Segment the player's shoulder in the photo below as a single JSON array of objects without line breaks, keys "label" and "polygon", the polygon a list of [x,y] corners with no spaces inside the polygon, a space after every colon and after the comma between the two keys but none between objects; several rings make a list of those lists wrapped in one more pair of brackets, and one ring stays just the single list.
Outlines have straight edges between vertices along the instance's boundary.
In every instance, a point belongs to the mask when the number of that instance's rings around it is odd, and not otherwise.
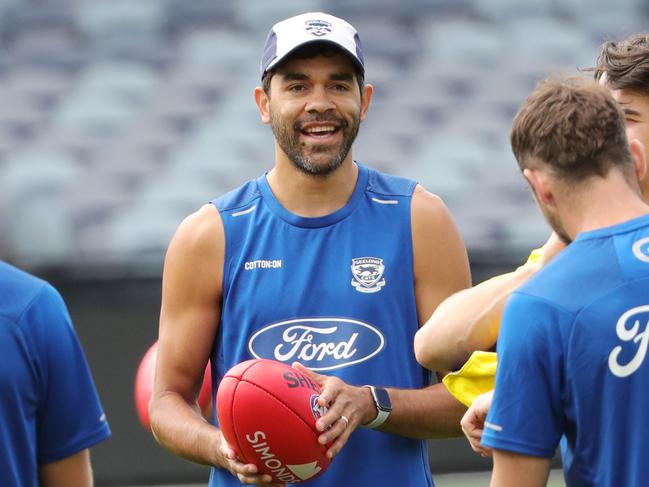
[{"label": "player's shoulder", "polygon": [[235,213],[240,211],[244,211],[254,203],[261,195],[258,184],[257,179],[253,179],[246,182],[240,186],[211,201],[211,204],[221,213]]},{"label": "player's shoulder", "polygon": [[174,251],[175,247],[182,247],[184,251],[191,250],[200,252],[217,250],[224,237],[224,217],[235,216],[250,209],[260,197],[260,193],[257,180],[249,180],[240,186],[213,200],[185,218],[179,226],[170,245],[170,251]]},{"label": "player's shoulder", "polygon": [[615,273],[611,262],[607,262],[606,258],[602,258],[601,253],[598,249],[594,249],[587,244],[575,241],[555,257],[534,276],[520,287],[517,292],[540,300],[576,314],[581,309],[598,294],[610,286]]},{"label": "player's shoulder", "polygon": [[417,205],[426,210],[436,212],[434,211],[440,212],[447,211],[447,207],[441,197],[429,191],[419,184],[417,184],[414,189],[413,194],[413,205]]},{"label": "player's shoulder", "polygon": [[359,168],[368,172],[367,192],[377,195],[389,197],[407,197],[412,196],[418,183],[414,180],[404,177],[392,175],[379,171],[375,169],[366,167],[357,162]]},{"label": "player's shoulder", "polygon": [[36,290],[47,284],[45,281],[4,261],[0,261],[0,290],[2,291],[0,295],[4,296],[10,289],[15,289],[19,292],[24,292],[32,290]]},{"label": "player's shoulder", "polygon": [[450,211],[441,197],[429,191],[418,183],[413,190],[411,210],[414,225],[423,225],[436,231],[441,230],[443,231],[448,228],[455,227]]},{"label": "player's shoulder", "polygon": [[199,209],[185,218],[180,224],[173,237],[167,254],[179,252],[184,254],[188,253],[200,255],[201,254],[209,254],[218,249],[222,242],[223,238],[223,226],[218,209],[213,204],[209,203],[204,205]]},{"label": "player's shoulder", "polygon": [[17,268],[7,263],[0,261],[0,316],[14,322],[18,322],[28,308],[31,306],[43,296],[53,296],[58,298],[58,294],[51,285],[39,278]]}]

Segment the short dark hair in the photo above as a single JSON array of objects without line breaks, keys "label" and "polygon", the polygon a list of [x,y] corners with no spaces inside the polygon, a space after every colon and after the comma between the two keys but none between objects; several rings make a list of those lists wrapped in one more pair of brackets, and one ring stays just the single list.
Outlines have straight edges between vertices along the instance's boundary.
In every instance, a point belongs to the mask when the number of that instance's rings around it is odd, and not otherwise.
[{"label": "short dark hair", "polygon": [[576,78],[543,80],[538,84],[514,119],[511,135],[512,149],[521,169],[538,166],[539,162],[550,167],[556,177],[570,183],[577,183],[591,176],[604,177],[612,167],[617,167],[629,178],[633,178],[633,166],[625,131],[625,119],[621,110],[607,89],[594,82]]},{"label": "short dark hair", "polygon": [[603,44],[594,69],[594,76],[598,81],[606,72],[606,79],[609,86],[614,89],[622,89],[638,91],[649,94],[649,34],[634,34],[619,42],[608,41]]},{"label": "short dark hair", "polygon": [[[262,77],[262,88],[268,96],[270,93],[270,86],[271,80],[278,68],[287,62],[292,59],[311,59],[320,56],[330,57],[342,53],[351,58],[352,57],[341,48],[327,42],[313,42],[298,48],[278,64],[268,71]],[[364,74],[357,65],[353,62],[356,79],[362,96],[363,92],[364,80]]]}]

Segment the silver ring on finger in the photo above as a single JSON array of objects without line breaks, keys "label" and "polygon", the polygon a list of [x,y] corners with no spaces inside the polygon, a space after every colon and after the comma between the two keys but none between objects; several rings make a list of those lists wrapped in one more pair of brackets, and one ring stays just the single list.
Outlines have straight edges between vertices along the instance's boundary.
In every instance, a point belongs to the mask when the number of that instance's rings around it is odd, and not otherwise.
[{"label": "silver ring on finger", "polygon": [[342,415],[341,415],[339,419],[345,422],[345,427],[346,429],[349,423],[349,419],[346,416]]}]

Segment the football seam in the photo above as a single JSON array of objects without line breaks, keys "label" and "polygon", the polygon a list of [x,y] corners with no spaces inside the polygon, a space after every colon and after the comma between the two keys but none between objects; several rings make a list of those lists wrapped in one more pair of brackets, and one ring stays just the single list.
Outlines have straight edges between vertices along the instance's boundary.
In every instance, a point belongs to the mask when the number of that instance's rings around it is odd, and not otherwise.
[{"label": "football seam", "polygon": [[[285,402],[280,398],[275,395],[257,384],[244,379],[241,382],[245,381],[248,384],[255,387],[266,394],[277,400],[281,404],[302,422],[312,431],[319,436],[320,433],[306,421],[299,415]],[[323,446],[321,445],[318,443],[319,446]]]},{"label": "football seam", "polygon": [[243,377],[246,372],[247,372],[259,362],[256,361],[251,361],[254,363],[250,363],[239,375],[231,375],[229,370],[223,378],[227,377],[231,377],[236,379],[240,381]]},{"label": "football seam", "polygon": [[[237,444],[238,450],[242,458],[240,459],[245,461],[245,463],[250,463],[244,456],[243,450],[241,444],[239,440],[239,433],[237,428],[236,421],[230,420],[231,424],[235,434],[235,440]],[[242,380],[238,380],[237,382],[232,396],[233,398],[230,405],[230,418],[234,418],[234,406],[236,398],[238,388]]]}]

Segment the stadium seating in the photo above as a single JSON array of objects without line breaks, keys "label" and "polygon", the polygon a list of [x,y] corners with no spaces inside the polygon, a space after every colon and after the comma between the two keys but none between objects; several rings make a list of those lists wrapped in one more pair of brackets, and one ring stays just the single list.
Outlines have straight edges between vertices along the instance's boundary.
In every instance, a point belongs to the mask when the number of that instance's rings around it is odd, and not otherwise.
[{"label": "stadium seating", "polygon": [[374,104],[355,144],[354,156],[368,165],[416,179],[447,201],[471,251],[509,250],[520,253],[543,240],[547,230],[521,178],[507,142],[512,117],[536,81],[548,73],[571,72],[594,63],[601,41],[642,30],[649,20],[649,10],[642,0],[574,0],[539,2],[529,0],[305,0],[297,3],[289,0],[0,0],[0,234],[0,256],[26,266],[82,266],[89,262],[134,263],[145,273],[157,272],[169,238],[184,215],[250,177],[263,173],[272,166],[273,143],[269,128],[261,124],[251,93],[258,80],[261,49],[270,23],[303,11],[322,10],[348,18],[360,31],[366,56],[367,80],[376,86]]}]

